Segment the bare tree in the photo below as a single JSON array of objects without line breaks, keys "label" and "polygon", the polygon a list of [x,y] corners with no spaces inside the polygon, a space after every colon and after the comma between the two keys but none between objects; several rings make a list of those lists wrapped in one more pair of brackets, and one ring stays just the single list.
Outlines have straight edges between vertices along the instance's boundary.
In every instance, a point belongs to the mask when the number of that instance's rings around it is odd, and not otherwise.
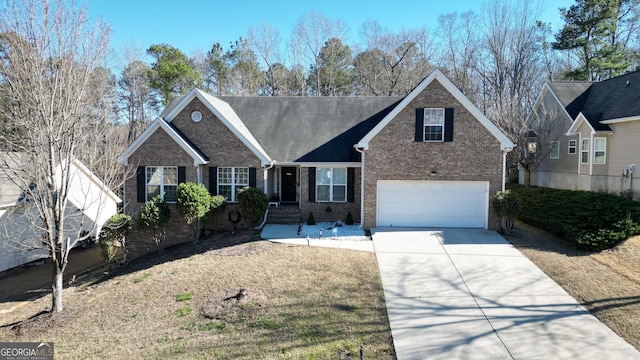
[{"label": "bare tree", "polygon": [[[10,154],[18,164],[10,168],[5,165],[6,175],[23,191],[33,213],[30,222],[38,231],[38,235],[49,251],[53,265],[52,298],[52,311],[62,311],[63,274],[68,263],[69,252],[76,244],[89,236],[95,226],[73,209],[69,200],[74,196],[70,188],[80,161],[101,177],[105,184],[115,188],[116,182],[122,182],[121,170],[114,159],[121,149],[111,143],[123,138],[113,135],[119,129],[108,121],[115,113],[101,102],[114,89],[109,76],[97,76],[106,58],[110,36],[110,28],[101,22],[90,23],[86,9],[78,8],[64,0],[4,0],[0,14],[0,33],[3,37],[0,67],[1,98],[10,104],[0,110],[11,117],[22,133],[19,137],[4,133],[0,134],[0,142],[9,144]],[[101,199],[86,199],[92,203],[81,204],[82,208],[100,205]]]},{"label": "bare tree", "polygon": [[[542,144],[549,144],[556,139],[549,138],[558,134],[554,131],[536,128],[537,124],[531,122],[536,118],[528,116],[545,80],[544,59],[540,50],[541,28],[537,20],[539,16],[539,2],[535,0],[526,0],[516,3],[500,0],[492,0],[483,8],[483,51],[477,65],[477,72],[479,76],[481,94],[479,101],[483,110],[493,121],[518,147],[511,156],[518,156],[510,160],[525,169],[534,170],[539,164],[546,149]],[[528,148],[532,132],[536,134],[537,156],[532,156]]]},{"label": "bare tree", "polygon": [[153,92],[147,75],[151,68],[144,62],[137,60],[133,60],[125,67],[117,81],[117,85],[119,92],[119,109],[128,124],[128,142],[132,142],[142,131],[157,112],[160,102]]},{"label": "bare tree", "polygon": [[340,20],[332,21],[320,13],[313,11],[306,17],[301,17],[298,21],[294,29],[291,41],[291,48],[295,64],[301,64],[303,68],[312,69],[315,73],[313,77],[315,84],[311,87],[317,91],[311,94],[316,96],[320,95],[318,91],[322,86],[322,77],[320,74],[321,62],[320,53],[326,42],[331,38],[336,38],[344,40],[346,31],[346,25]]},{"label": "bare tree", "polygon": [[357,95],[405,95],[428,74],[432,67],[430,59],[433,55],[434,47],[426,29],[422,28],[402,31],[398,33],[391,33],[374,21],[370,21],[363,24],[360,33],[365,49],[354,57],[355,85]]},{"label": "bare tree", "polygon": [[479,23],[476,14],[470,11],[459,14],[457,12],[441,15],[438,19],[439,28],[438,35],[441,54],[440,67],[464,94],[474,102],[478,90],[475,82],[476,70],[476,64],[479,59],[480,48]]}]

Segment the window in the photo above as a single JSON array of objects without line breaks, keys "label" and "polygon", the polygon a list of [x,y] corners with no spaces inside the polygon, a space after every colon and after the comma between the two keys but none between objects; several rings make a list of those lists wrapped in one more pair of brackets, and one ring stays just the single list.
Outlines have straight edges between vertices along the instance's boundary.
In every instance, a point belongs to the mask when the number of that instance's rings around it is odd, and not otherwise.
[{"label": "window", "polygon": [[249,168],[243,167],[238,168],[226,167],[218,167],[218,194],[224,196],[228,202],[238,202],[237,195],[242,188],[249,186]]},{"label": "window", "polygon": [[559,141],[552,141],[551,143],[551,147],[550,158],[553,159],[558,159],[559,157],[560,150],[558,149],[560,148]]},{"label": "window", "polygon": [[589,163],[589,139],[582,139],[581,150],[581,163],[585,164],[588,163]]},{"label": "window", "polygon": [[433,109],[426,108],[424,111],[424,142],[440,142],[444,141],[444,134],[445,112],[443,108],[431,108]]},{"label": "window", "polygon": [[178,182],[178,167],[146,167],[146,201],[150,200],[159,194],[165,201],[170,202],[176,202],[176,193]]},{"label": "window", "polygon": [[594,156],[595,154],[594,164],[605,164],[606,156],[606,138],[595,138],[594,141]]},{"label": "window", "polygon": [[569,140],[568,145],[568,153],[571,154],[576,154],[577,148],[577,141],[575,140]]},{"label": "window", "polygon": [[316,201],[321,202],[347,202],[347,168],[316,168]]}]

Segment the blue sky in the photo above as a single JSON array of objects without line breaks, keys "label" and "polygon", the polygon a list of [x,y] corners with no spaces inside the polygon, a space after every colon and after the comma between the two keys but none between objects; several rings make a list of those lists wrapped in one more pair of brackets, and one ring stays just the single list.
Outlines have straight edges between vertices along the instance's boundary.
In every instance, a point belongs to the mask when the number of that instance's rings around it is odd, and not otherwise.
[{"label": "blue sky", "polygon": [[[220,42],[224,49],[241,36],[246,38],[249,27],[256,27],[262,22],[275,26],[279,29],[281,39],[288,39],[297,20],[315,10],[333,20],[340,19],[348,24],[351,36],[356,36],[359,28],[366,20],[376,20],[383,26],[393,31],[424,26],[432,29],[436,28],[438,15],[456,11],[461,12],[472,10],[479,13],[483,0],[403,0],[397,1],[329,0],[268,1],[264,0],[235,1],[203,0],[86,0],[90,14],[103,20],[112,26],[112,48],[118,53],[125,47],[135,47],[143,52],[152,44],[167,43],[190,55],[196,50],[207,51],[213,43]],[[542,21],[551,22],[554,33],[562,25],[558,8],[573,5],[576,0],[542,0]]]}]

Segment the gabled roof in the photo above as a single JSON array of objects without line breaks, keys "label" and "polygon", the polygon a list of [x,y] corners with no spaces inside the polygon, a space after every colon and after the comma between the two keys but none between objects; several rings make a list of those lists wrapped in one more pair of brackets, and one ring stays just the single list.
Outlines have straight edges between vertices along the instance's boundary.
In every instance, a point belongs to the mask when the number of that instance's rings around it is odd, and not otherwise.
[{"label": "gabled roof", "polygon": [[515,146],[513,142],[488,119],[441,71],[436,69],[428,76],[415,88],[368,133],[355,145],[359,148],[368,149],[370,141],[394,118],[407,106],[429,85],[434,81],[438,81],[450,93],[466,108],[500,143],[501,149],[506,149],[510,150]]},{"label": "gabled roof", "polygon": [[188,140],[174,127],[169,124],[164,120],[162,118],[158,117],[145,129],[141,135],[136,138],[132,144],[119,156],[119,161],[125,165],[128,165],[128,159],[140,146],[146,142],[149,137],[159,130],[165,131],[181,148],[193,158],[194,162],[194,166],[208,163],[208,158]]},{"label": "gabled roof", "polygon": [[352,147],[397,105],[403,97],[252,97],[220,97],[223,102],[227,102],[276,163],[360,162],[360,154]]},{"label": "gabled roof", "polygon": [[[101,192],[107,195],[113,202],[118,203],[122,202],[122,200],[100,179],[88,168],[78,159],[74,158],[72,161],[72,163],[76,169],[83,173],[86,178],[90,180],[93,184],[99,188]],[[55,169],[59,170],[60,166]]]},{"label": "gabled roof", "polygon": [[[0,208],[8,207],[21,204],[25,195],[20,186],[13,182],[7,174],[7,171],[20,172],[23,177],[28,174],[24,173],[25,167],[23,161],[27,161],[27,157],[23,153],[13,152],[0,152],[0,166],[6,169],[0,169]],[[72,161],[73,169],[71,170],[72,176],[77,176],[79,172],[102,192],[114,202],[119,203],[122,201],[111,189],[78,159],[74,158]],[[60,187],[61,165],[56,166],[56,186]],[[84,208],[80,204],[78,208]]]},{"label": "gabled roof", "polygon": [[589,88],[594,83],[590,82],[570,81],[556,81],[552,82],[549,82],[545,85],[548,86],[552,93],[558,101],[565,109],[572,120],[576,118],[578,114],[583,107],[589,92]]},{"label": "gabled roof", "polygon": [[198,98],[226,127],[235,135],[260,159],[263,165],[270,164],[272,161],[268,154],[233,109],[228,103],[218,98],[206,93],[199,89],[194,88],[181,98],[171,102],[176,104],[166,112],[164,118],[169,124],[193,99]]},{"label": "gabled roof", "polygon": [[640,71],[630,73],[596,83],[580,82],[553,82],[548,85],[556,97],[565,108],[573,120],[580,120],[573,123],[567,133],[574,133],[581,124],[581,121],[587,121],[595,132],[611,132],[612,130],[609,124],[625,121],[634,121],[640,118]]},{"label": "gabled roof", "polygon": [[600,123],[598,119],[601,119],[602,115],[601,113],[586,113],[580,112],[566,132],[566,135],[575,135],[577,131],[583,123],[587,123],[592,132],[597,133],[613,133],[613,131],[608,125]]}]

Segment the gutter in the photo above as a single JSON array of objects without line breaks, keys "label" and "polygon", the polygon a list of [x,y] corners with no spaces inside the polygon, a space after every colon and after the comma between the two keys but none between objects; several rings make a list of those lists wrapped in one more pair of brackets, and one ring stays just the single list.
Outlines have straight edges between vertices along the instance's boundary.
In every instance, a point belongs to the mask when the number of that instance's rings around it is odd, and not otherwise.
[{"label": "gutter", "polygon": [[361,184],[360,195],[361,199],[360,200],[361,204],[360,205],[361,209],[360,220],[360,228],[364,228],[364,205],[365,189],[364,191],[365,185],[365,147],[358,147],[358,143],[353,146],[357,152],[361,153]]}]

